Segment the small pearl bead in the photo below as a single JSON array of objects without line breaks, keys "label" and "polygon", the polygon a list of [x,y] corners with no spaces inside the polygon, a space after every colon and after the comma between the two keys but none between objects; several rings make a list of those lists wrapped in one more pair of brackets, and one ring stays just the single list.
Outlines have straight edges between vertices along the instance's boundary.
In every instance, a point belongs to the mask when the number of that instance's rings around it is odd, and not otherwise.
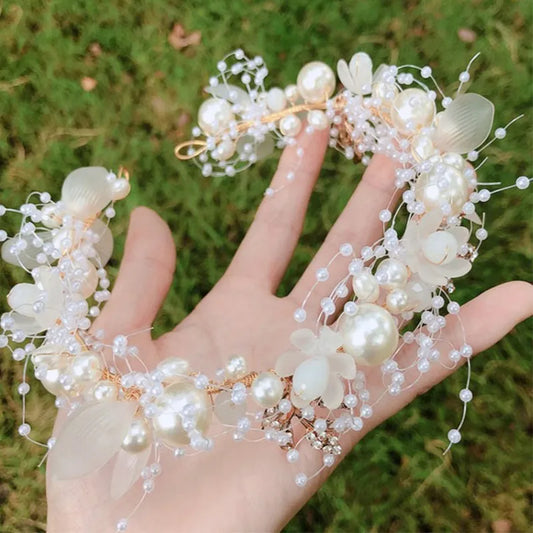
[{"label": "small pearl bead", "polygon": [[326,454],[323,458],[323,463],[326,467],[330,467],[334,464],[335,460],[335,459],[334,455],[330,454]]},{"label": "small pearl bead", "polygon": [[494,135],[497,139],[501,139],[505,138],[506,134],[506,130],[503,128],[497,128],[495,131]]},{"label": "small pearl bead", "polygon": [[295,463],[299,458],[299,451],[295,449],[291,449],[287,451],[286,457],[288,462],[291,463]]},{"label": "small pearl bead", "polygon": [[478,240],[482,241],[486,239],[488,236],[488,232],[483,228],[479,228],[476,232],[475,234]]},{"label": "small pearl bead", "polygon": [[116,529],[117,532],[122,532],[127,530],[128,522],[126,518],[122,519],[117,522]]},{"label": "small pearl bead", "polygon": [[322,282],[327,281],[329,278],[329,271],[325,268],[318,268],[316,272],[316,277],[317,281]]},{"label": "small pearl bead", "polygon": [[380,211],[379,216],[380,221],[385,222],[386,222],[390,221],[392,216],[390,211],[386,209]]},{"label": "small pearl bead", "polygon": [[468,389],[462,389],[460,392],[459,396],[462,401],[466,403],[471,401],[473,397],[473,396],[472,392]]},{"label": "small pearl bead", "polygon": [[31,426],[25,422],[18,427],[18,433],[22,436],[27,436],[29,435],[31,431]]},{"label": "small pearl bead", "polygon": [[470,79],[470,74],[466,71],[464,71],[460,73],[459,77],[459,81],[463,83],[465,83],[469,81]]},{"label": "small pearl bead", "polygon": [[308,480],[307,476],[303,473],[300,473],[296,475],[295,480],[296,485],[300,487],[304,487],[306,485]]},{"label": "small pearl bead", "polygon": [[528,177],[524,176],[520,176],[516,181],[516,186],[517,188],[522,190],[527,189],[530,183],[530,181]]},{"label": "small pearl bead", "polygon": [[461,438],[461,434],[457,429],[453,429],[448,432],[448,437],[449,441],[453,444],[456,444],[460,442]]},{"label": "small pearl bead", "polygon": [[283,135],[289,137],[295,137],[300,132],[302,124],[300,119],[295,115],[287,115],[281,119],[279,124],[279,128],[282,134]]},{"label": "small pearl bead", "polygon": [[451,314],[455,314],[459,313],[460,309],[460,305],[456,302],[450,302],[447,307],[448,312]]},{"label": "small pearl bead", "polygon": [[297,309],[296,309],[293,315],[295,321],[301,323],[305,321],[306,317],[306,312],[303,308],[299,308]]}]

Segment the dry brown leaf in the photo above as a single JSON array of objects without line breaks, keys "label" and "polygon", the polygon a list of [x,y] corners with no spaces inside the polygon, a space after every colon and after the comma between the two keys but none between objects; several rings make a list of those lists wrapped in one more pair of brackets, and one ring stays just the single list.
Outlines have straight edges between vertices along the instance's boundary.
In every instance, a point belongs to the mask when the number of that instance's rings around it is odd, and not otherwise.
[{"label": "dry brown leaf", "polygon": [[89,77],[83,77],[80,83],[83,89],[84,90],[88,92],[92,91],[97,85],[98,81],[93,78]]},{"label": "dry brown leaf", "polygon": [[187,36],[185,29],[180,23],[175,23],[168,37],[168,41],[173,48],[177,50],[180,50],[188,46],[196,46],[200,44],[201,40],[201,31],[194,31]]},{"label": "dry brown leaf", "polygon": [[458,36],[461,41],[466,43],[470,43],[474,42],[477,38],[477,36],[476,32],[469,28],[460,28],[458,31]]}]

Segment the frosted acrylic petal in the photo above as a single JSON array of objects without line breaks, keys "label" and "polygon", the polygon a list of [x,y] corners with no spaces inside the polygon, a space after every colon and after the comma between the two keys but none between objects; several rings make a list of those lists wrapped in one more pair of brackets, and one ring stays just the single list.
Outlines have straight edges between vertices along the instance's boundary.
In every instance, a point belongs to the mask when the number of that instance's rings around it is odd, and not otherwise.
[{"label": "frosted acrylic petal", "polygon": [[73,479],[81,477],[95,471],[105,465],[119,450],[123,440],[128,431],[137,407],[137,403],[128,401],[88,403],[72,414],[67,420],[57,436],[56,442],[49,455],[48,466],[53,476],[59,479]]},{"label": "frosted acrylic petal", "polygon": [[117,500],[123,496],[133,485],[139,478],[143,469],[147,464],[149,459],[152,447],[148,446],[146,449],[138,453],[129,453],[122,449],[118,452],[112,474],[110,489],[110,494],[112,499]]},{"label": "frosted acrylic petal", "polygon": [[316,349],[317,339],[312,330],[305,328],[296,330],[291,334],[290,338],[290,342],[295,346],[304,352],[311,353]]},{"label": "frosted acrylic petal", "polygon": [[27,335],[31,335],[36,334],[41,332],[45,329],[33,318],[25,316],[15,312],[10,314],[10,315],[14,322],[12,329],[12,331],[21,330]]},{"label": "frosted acrylic petal", "polygon": [[337,74],[339,79],[345,88],[354,93],[354,86],[348,65],[344,59],[340,59],[337,64]]},{"label": "frosted acrylic petal", "polygon": [[300,409],[301,409],[309,405],[310,402],[302,399],[295,394],[294,391],[291,391],[290,399],[292,404],[296,407]]},{"label": "frosted acrylic petal", "polygon": [[426,238],[430,234],[436,231],[439,227],[442,221],[443,217],[442,212],[438,208],[425,214],[421,219],[418,224],[418,238],[421,240]]},{"label": "frosted acrylic petal", "polygon": [[436,267],[425,262],[419,262],[417,272],[422,280],[427,283],[435,286],[442,285],[446,284],[447,280],[446,276],[443,275],[442,267]]},{"label": "frosted acrylic petal", "polygon": [[98,254],[100,261],[99,266],[105,266],[111,257],[113,249],[113,237],[111,232],[105,223],[101,219],[96,219],[90,228],[94,232],[100,237],[98,242],[93,245]]},{"label": "frosted acrylic petal", "polygon": [[234,104],[238,104],[246,106],[250,103],[250,97],[248,93],[244,90],[236,86],[229,84],[220,84],[214,87],[206,87],[205,90],[207,93],[215,97],[223,99]]},{"label": "frosted acrylic petal", "polygon": [[255,147],[255,153],[258,161],[264,159],[272,154],[274,150],[275,146],[274,140],[271,137],[267,136],[264,141],[259,144]]},{"label": "frosted acrylic petal", "polygon": [[[372,61],[369,55],[363,52],[361,52],[353,55],[350,61],[349,68],[354,86],[354,93],[361,95],[368,94],[371,92],[372,76]],[[365,86],[367,90],[363,90]]]},{"label": "frosted acrylic petal", "polygon": [[293,374],[297,367],[308,358],[306,356],[303,352],[294,350],[292,351],[288,351],[284,353],[279,356],[276,362],[275,369],[276,374],[281,377],[287,377]]},{"label": "frosted acrylic petal", "polygon": [[223,391],[216,395],[214,406],[214,413],[218,420],[224,424],[231,425],[236,425],[238,421],[246,415],[246,403],[236,404],[231,401],[231,393],[228,391]]},{"label": "frosted acrylic petal", "polygon": [[478,225],[482,225],[482,221],[478,214],[474,211],[473,213],[466,215],[464,215],[464,218]]},{"label": "frosted acrylic petal", "polygon": [[15,311],[25,316],[34,318],[35,314],[33,309],[33,305],[42,295],[43,293],[35,284],[21,283],[14,286],[8,294],[7,299],[9,306]]},{"label": "frosted acrylic petal", "polygon": [[[1,248],[1,256],[4,261],[15,266],[21,266],[29,270],[30,270],[40,265],[35,258],[42,250],[42,248],[35,247],[32,243],[34,236],[32,235],[19,235],[18,237],[9,239],[4,242]],[[27,244],[25,249],[16,254],[12,252],[12,247],[15,241],[20,239],[25,240]],[[51,233],[47,231],[39,232],[38,235],[44,243],[51,239]]]},{"label": "frosted acrylic petal", "polygon": [[318,355],[324,356],[336,353],[337,349],[342,345],[342,336],[337,332],[326,326],[322,326],[320,330],[319,336],[318,349]]},{"label": "frosted acrylic petal", "polygon": [[472,263],[465,259],[461,258],[457,258],[449,263],[441,267],[444,275],[450,278],[460,277],[464,275],[470,271],[472,267]]},{"label": "frosted acrylic petal", "polygon": [[344,396],[344,388],[343,384],[340,379],[336,376],[331,376],[328,383],[326,389],[322,395],[321,399],[324,404],[327,408],[332,410],[338,408],[341,404],[343,400]]},{"label": "frosted acrylic petal", "polygon": [[466,243],[469,237],[469,232],[467,228],[463,226],[456,226],[454,227],[450,227],[450,228],[445,231],[447,231],[453,235],[457,241],[459,245]]},{"label": "frosted acrylic petal", "polygon": [[454,152],[462,154],[472,151],[481,145],[486,139],[491,131],[494,113],[494,104],[482,96],[474,93],[466,93],[458,96],[439,116],[437,127],[433,139],[435,146],[445,152]]},{"label": "frosted acrylic petal", "polygon": [[337,374],[341,375],[344,379],[354,379],[356,374],[356,367],[355,362],[352,356],[340,353],[338,354],[329,356],[328,361],[330,366],[330,370],[332,374]]},{"label": "frosted acrylic petal", "polygon": [[111,186],[107,179],[108,171],[102,167],[83,167],[73,171],[68,175],[63,184],[61,201],[62,199],[68,212],[73,215],[82,219],[90,218],[95,216],[105,207],[111,202],[112,198]]},{"label": "frosted acrylic petal", "polygon": [[384,81],[383,78],[385,77],[385,73],[388,72],[389,66],[390,65],[384,64],[380,64],[374,73],[373,80],[373,82],[377,83],[378,82]]}]

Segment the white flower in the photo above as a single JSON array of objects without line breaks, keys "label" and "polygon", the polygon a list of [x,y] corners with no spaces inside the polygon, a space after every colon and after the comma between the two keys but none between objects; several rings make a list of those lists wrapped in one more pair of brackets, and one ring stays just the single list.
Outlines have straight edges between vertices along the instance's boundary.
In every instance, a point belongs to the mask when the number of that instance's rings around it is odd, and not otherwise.
[{"label": "white flower", "polygon": [[354,94],[361,95],[370,94],[372,89],[372,59],[365,53],[361,52],[353,55],[348,66],[346,61],[342,59],[337,62],[337,73],[340,80],[344,87]]},{"label": "white flower", "polygon": [[22,283],[15,285],[8,295],[8,303],[12,310],[11,317],[14,321],[12,331],[21,330],[28,335],[35,334],[53,327],[63,311],[64,301],[64,295],[62,282],[58,270],[46,266],[33,269],[34,284]]},{"label": "white flower", "polygon": [[356,369],[353,357],[336,351],[342,344],[341,335],[324,325],[320,330],[317,338],[310,329],[301,329],[293,332],[290,339],[292,344],[299,349],[286,352],[279,357],[276,363],[275,370],[280,377],[293,376],[293,385],[291,393],[291,401],[297,407],[302,408],[308,405],[311,401],[320,398],[326,407],[330,409],[337,409],[342,402],[344,395],[344,385],[340,378],[351,379],[355,377]]},{"label": "white flower", "polygon": [[407,225],[402,241],[404,250],[403,258],[411,271],[418,274],[421,280],[433,286],[443,285],[447,283],[449,279],[461,276],[470,271],[472,265],[468,260],[458,257],[458,250],[468,241],[469,233],[467,228],[459,226],[454,226],[441,230],[442,214],[439,209],[428,212],[419,221],[412,218]]}]

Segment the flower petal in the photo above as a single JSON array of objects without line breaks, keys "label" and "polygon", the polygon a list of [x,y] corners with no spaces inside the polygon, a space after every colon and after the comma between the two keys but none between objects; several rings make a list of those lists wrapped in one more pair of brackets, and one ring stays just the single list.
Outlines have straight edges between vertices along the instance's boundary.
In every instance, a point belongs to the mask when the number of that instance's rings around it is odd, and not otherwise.
[{"label": "flower petal", "polygon": [[290,396],[291,403],[296,407],[300,409],[301,409],[309,405],[309,401],[304,400],[295,394],[294,390],[292,390]]},{"label": "flower petal", "polygon": [[250,97],[248,93],[244,90],[237,86],[229,84],[220,84],[215,87],[206,87],[205,90],[207,93],[217,98],[220,98],[232,103],[241,105],[245,106],[250,103]]},{"label": "flower petal", "polygon": [[111,481],[110,494],[112,499],[117,500],[123,496],[133,485],[139,478],[143,469],[148,462],[151,451],[151,446],[138,453],[129,453],[122,449],[118,452],[113,470]]},{"label": "flower petal", "polygon": [[353,55],[350,61],[349,68],[353,82],[355,93],[360,95],[369,94],[371,91],[372,77],[372,61],[369,55],[363,52],[360,52]]},{"label": "flower petal", "polygon": [[342,336],[336,331],[327,326],[322,326],[319,332],[318,349],[317,348],[318,354],[324,356],[336,353],[337,349],[342,345]]},{"label": "flower petal", "polygon": [[491,131],[494,113],[494,105],[481,95],[473,93],[466,93],[458,96],[438,117],[438,121],[433,140],[435,145],[443,152],[454,152],[462,154],[472,151],[481,145],[486,139]]},{"label": "flower petal", "polygon": [[294,394],[306,401],[311,401],[321,396],[326,388],[330,372],[328,359],[325,357],[315,357],[308,359],[298,366],[294,373],[292,382]]},{"label": "flower petal", "polygon": [[87,404],[76,411],[68,418],[58,435],[56,442],[49,455],[48,466],[53,476],[59,479],[72,479],[84,476],[104,466],[119,450],[122,442],[129,429],[138,404],[132,401],[108,401]]},{"label": "flower petal", "polygon": [[430,234],[436,231],[439,227],[442,221],[443,217],[442,213],[439,209],[435,209],[425,214],[420,220],[418,224],[418,231],[417,233],[419,241],[426,238]]},{"label": "flower petal", "polygon": [[468,241],[470,234],[469,230],[463,226],[452,226],[446,230],[454,236],[457,241],[459,247],[460,246]]},{"label": "flower petal", "polygon": [[304,352],[308,354],[313,354],[317,347],[317,338],[311,329],[304,328],[296,330],[291,334],[290,338],[290,342],[299,349]]},{"label": "flower petal", "polygon": [[8,294],[7,299],[9,306],[15,311],[26,317],[35,317],[35,313],[33,309],[33,305],[43,294],[41,290],[34,284],[21,283],[14,286]]},{"label": "flower petal", "polygon": [[447,264],[442,266],[442,270],[444,274],[449,278],[454,278],[459,277],[464,275],[470,271],[472,267],[472,263],[465,259],[461,258],[457,258]]},{"label": "flower petal", "polygon": [[341,376],[346,379],[354,379],[356,374],[356,367],[355,362],[352,356],[346,354],[338,353],[340,354],[332,355],[328,356],[328,361],[330,365],[330,372],[334,374],[342,375]]},{"label": "flower petal", "polygon": [[337,64],[337,74],[339,79],[345,88],[354,93],[355,89],[347,62],[343,59],[340,59]]},{"label": "flower petal", "polygon": [[326,389],[322,395],[321,399],[324,404],[327,408],[332,410],[338,408],[341,404],[343,400],[344,396],[344,385],[340,379],[336,376],[332,375],[329,380]]},{"label": "flower petal", "polygon": [[448,280],[446,276],[444,275],[442,270],[443,266],[437,266],[433,265],[428,262],[421,262],[419,263],[419,267],[417,271],[422,281],[432,285],[438,286],[446,284]]},{"label": "flower petal", "polygon": [[292,350],[284,353],[279,356],[276,362],[275,367],[275,371],[278,376],[283,377],[291,376],[299,365],[304,362],[307,358],[303,352],[299,351]]},{"label": "flower petal", "polygon": [[14,322],[12,329],[12,331],[21,330],[27,335],[33,335],[41,332],[45,329],[33,317],[28,317],[15,312],[12,312],[10,315]]}]

